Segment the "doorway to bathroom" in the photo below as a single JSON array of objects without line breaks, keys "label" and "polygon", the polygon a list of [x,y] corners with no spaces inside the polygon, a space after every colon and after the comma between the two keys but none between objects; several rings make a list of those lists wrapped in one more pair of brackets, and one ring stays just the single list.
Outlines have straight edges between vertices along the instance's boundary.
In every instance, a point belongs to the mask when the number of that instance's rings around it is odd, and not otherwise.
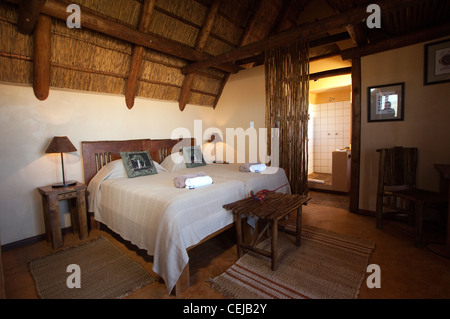
[{"label": "doorway to bathroom", "polygon": [[310,82],[309,102],[308,143],[308,185],[310,189],[320,191],[328,191],[346,194],[350,193],[351,153],[351,91],[351,74],[336,76],[325,78]]}]

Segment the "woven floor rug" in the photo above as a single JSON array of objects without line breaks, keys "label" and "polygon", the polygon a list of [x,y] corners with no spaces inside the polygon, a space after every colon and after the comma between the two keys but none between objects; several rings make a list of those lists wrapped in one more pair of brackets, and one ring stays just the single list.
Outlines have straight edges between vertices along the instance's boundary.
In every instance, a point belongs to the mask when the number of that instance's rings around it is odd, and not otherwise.
[{"label": "woven floor rug", "polygon": [[[375,246],[374,242],[364,239],[360,239],[308,226],[302,226],[302,247],[295,247],[295,237],[279,233],[278,243],[279,255],[277,271],[271,271],[271,259],[251,252],[241,257],[236,263],[225,272],[212,280],[213,287],[228,298],[247,299],[257,298],[264,299],[348,299],[357,298],[361,284],[365,277],[368,259]],[[270,238],[260,243],[259,247],[270,251]]]},{"label": "woven floor rug", "polygon": [[[40,298],[45,299],[109,299],[122,297],[156,280],[145,269],[133,261],[107,239],[103,237],[99,237],[91,241],[72,248],[65,249],[47,256],[33,260],[29,264],[31,273],[35,281],[36,289]],[[73,277],[77,274],[73,270],[67,271],[67,267],[72,264],[80,266],[80,288],[68,288],[67,280],[70,286],[77,282]]]}]

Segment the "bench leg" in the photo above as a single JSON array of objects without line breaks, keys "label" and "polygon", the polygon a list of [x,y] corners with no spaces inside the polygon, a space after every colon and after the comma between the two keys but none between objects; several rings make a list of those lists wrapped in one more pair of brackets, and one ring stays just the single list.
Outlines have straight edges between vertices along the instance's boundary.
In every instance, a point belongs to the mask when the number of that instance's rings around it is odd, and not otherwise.
[{"label": "bench leg", "polygon": [[418,200],[414,202],[415,206],[415,246],[419,248],[423,247],[422,246],[422,238],[423,220],[423,216],[424,204],[422,201]]},{"label": "bench leg", "polygon": [[241,217],[239,213],[238,213],[236,214],[235,215],[235,224],[236,232],[237,250],[238,258],[240,258],[241,257],[243,253],[242,246],[243,241],[242,234],[242,221]]},{"label": "bench leg", "polygon": [[278,254],[277,250],[278,244],[277,246],[278,238],[278,220],[274,219],[273,221],[272,219],[272,229],[271,248],[271,260],[272,258],[271,269],[276,272],[278,266],[277,261]]},{"label": "bench leg", "polygon": [[302,206],[301,206],[297,209],[296,224],[296,246],[301,246],[301,236],[302,218]]}]

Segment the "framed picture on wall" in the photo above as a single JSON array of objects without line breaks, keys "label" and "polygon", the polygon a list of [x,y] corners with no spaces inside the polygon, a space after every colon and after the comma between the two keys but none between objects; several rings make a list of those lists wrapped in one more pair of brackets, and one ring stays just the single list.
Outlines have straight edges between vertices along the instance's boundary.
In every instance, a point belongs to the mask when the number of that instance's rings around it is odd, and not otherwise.
[{"label": "framed picture on wall", "polygon": [[425,72],[424,85],[438,84],[439,83],[450,82],[450,38],[445,40],[425,45],[425,55],[424,68]]},{"label": "framed picture on wall", "polygon": [[404,97],[405,83],[398,83],[368,87],[368,122],[383,121],[400,121],[404,120]]}]

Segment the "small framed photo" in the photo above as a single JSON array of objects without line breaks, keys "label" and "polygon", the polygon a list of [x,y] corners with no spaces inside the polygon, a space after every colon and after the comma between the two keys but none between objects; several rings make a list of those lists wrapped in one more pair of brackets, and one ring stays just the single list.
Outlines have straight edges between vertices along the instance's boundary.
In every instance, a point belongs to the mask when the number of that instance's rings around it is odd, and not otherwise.
[{"label": "small framed photo", "polygon": [[392,84],[368,87],[368,122],[381,121],[404,121],[404,98],[405,82]]},{"label": "small framed photo", "polygon": [[424,85],[438,84],[439,83],[450,82],[450,38],[445,40],[425,45],[424,78]]}]

